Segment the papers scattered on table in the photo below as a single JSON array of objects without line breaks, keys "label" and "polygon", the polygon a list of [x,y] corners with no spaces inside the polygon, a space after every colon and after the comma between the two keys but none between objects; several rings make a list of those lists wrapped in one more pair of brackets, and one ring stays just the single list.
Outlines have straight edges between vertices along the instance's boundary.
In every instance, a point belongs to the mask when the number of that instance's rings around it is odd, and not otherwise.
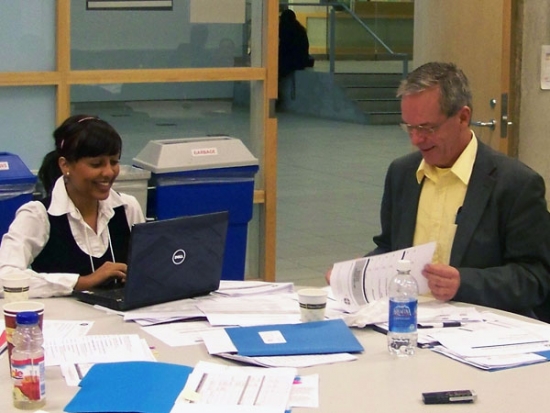
[{"label": "papers scattered on table", "polygon": [[200,361],[189,375],[186,385],[178,397],[171,413],[192,413],[223,411],[225,413],[253,412],[264,413],[284,413],[289,405],[291,391],[296,375],[296,369],[290,368],[257,369],[244,367],[226,366]]},{"label": "papers scattered on table", "polygon": [[101,363],[125,361],[138,360],[154,360],[154,357],[146,342],[136,334],[128,335],[94,335],[81,337],[65,338],[57,340],[49,340],[44,344],[46,366],[81,363]]},{"label": "papers scattered on table", "polygon": [[287,367],[302,368],[325,364],[331,364],[341,362],[345,362],[357,360],[357,357],[348,353],[340,353],[316,355],[275,356],[260,356],[252,357],[242,356],[232,353],[219,353],[215,355],[220,357],[263,367]]},{"label": "papers scattered on table", "polygon": [[435,329],[429,334],[441,345],[433,347],[434,351],[451,358],[484,370],[493,370],[520,366],[548,361],[550,346],[550,326],[537,323],[532,323],[489,312],[483,312],[484,321],[480,322],[463,323],[462,327]]},{"label": "papers scattered on table", "polygon": [[93,326],[93,322],[84,320],[53,320],[45,319],[43,322],[43,332],[44,340],[46,344],[50,341],[68,338],[82,337],[86,335]]},{"label": "papers scattered on table", "polygon": [[204,314],[197,306],[197,302],[212,300],[214,296],[208,295],[192,299],[184,299],[142,308],[125,312],[123,315],[125,321],[134,321],[142,326],[146,326],[164,323],[200,318],[204,318]]},{"label": "papers scattered on table", "polygon": [[207,321],[184,321],[186,322],[181,322],[142,327],[144,331],[152,335],[162,341],[166,344],[172,347],[194,345],[201,344],[203,341],[202,336],[205,332],[217,329],[221,329],[221,327],[211,327]]},{"label": "papers scattered on table", "polygon": [[294,288],[294,284],[290,282],[284,283],[272,283],[260,281],[235,281],[221,280],[219,289],[214,293],[216,294],[233,297],[256,295],[287,293],[292,293]]},{"label": "papers scattered on table", "polygon": [[211,325],[216,326],[246,326],[270,324],[297,323],[300,321],[299,306],[297,302],[296,294],[280,293],[279,294],[259,295],[235,297],[219,297],[216,299],[206,301],[202,301],[197,304],[198,308],[204,313]]}]

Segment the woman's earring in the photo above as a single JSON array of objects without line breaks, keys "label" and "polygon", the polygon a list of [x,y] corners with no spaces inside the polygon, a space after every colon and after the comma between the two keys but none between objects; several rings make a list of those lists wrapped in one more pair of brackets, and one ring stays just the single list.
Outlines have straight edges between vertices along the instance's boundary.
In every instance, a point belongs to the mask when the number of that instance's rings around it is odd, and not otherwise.
[{"label": "woman's earring", "polygon": [[66,174],[67,178],[70,174],[68,171]]}]

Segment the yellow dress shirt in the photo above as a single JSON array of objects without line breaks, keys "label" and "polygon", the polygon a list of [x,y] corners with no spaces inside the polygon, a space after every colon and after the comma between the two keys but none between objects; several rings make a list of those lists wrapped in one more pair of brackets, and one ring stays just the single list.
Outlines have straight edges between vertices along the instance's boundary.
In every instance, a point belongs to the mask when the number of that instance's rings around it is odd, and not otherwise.
[{"label": "yellow dress shirt", "polygon": [[417,169],[416,176],[419,184],[423,183],[418,207],[416,224],[413,245],[418,245],[433,241],[437,242],[433,259],[433,263],[449,264],[451,251],[456,229],[456,218],[464,201],[476,156],[478,144],[474,132],[470,142],[451,168],[440,168],[427,164],[423,159]]}]

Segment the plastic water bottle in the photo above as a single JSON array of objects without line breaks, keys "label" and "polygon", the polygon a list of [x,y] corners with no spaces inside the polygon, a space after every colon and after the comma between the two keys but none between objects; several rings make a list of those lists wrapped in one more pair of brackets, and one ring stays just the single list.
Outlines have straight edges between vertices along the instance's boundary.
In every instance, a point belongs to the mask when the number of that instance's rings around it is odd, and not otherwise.
[{"label": "plastic water bottle", "polygon": [[21,312],[16,315],[16,328],[13,334],[12,339],[14,346],[11,357],[11,367],[13,386],[13,401],[16,408],[28,410],[34,410],[39,409],[44,406],[46,401],[45,394],[45,369],[43,343],[43,335],[38,323],[39,322],[38,315],[34,312]]},{"label": "plastic water bottle", "polygon": [[410,274],[411,268],[411,263],[407,260],[399,260],[397,266],[397,273],[390,281],[388,286],[389,306],[389,329],[387,335],[389,353],[399,356],[409,356],[414,354],[417,343],[417,314],[418,292],[418,285],[414,277]]}]

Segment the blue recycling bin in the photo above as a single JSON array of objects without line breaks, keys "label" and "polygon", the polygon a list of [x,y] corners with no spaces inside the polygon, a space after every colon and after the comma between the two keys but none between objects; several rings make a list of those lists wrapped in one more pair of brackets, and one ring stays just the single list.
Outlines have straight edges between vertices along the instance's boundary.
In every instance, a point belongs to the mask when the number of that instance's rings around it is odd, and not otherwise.
[{"label": "blue recycling bin", "polygon": [[254,177],[258,170],[258,162],[239,139],[225,136],[218,137],[173,139],[150,141],[133,161],[133,165],[151,171],[150,190],[147,202],[147,216],[156,219],[167,219],[187,215],[195,215],[223,211],[229,211],[229,221],[222,273],[222,280],[243,280],[245,275],[248,222],[252,219],[253,211]]},{"label": "blue recycling bin", "polygon": [[18,156],[14,154],[5,152],[0,152],[0,238],[7,232],[18,208],[25,203],[32,200],[33,194],[36,184],[37,179]]}]

